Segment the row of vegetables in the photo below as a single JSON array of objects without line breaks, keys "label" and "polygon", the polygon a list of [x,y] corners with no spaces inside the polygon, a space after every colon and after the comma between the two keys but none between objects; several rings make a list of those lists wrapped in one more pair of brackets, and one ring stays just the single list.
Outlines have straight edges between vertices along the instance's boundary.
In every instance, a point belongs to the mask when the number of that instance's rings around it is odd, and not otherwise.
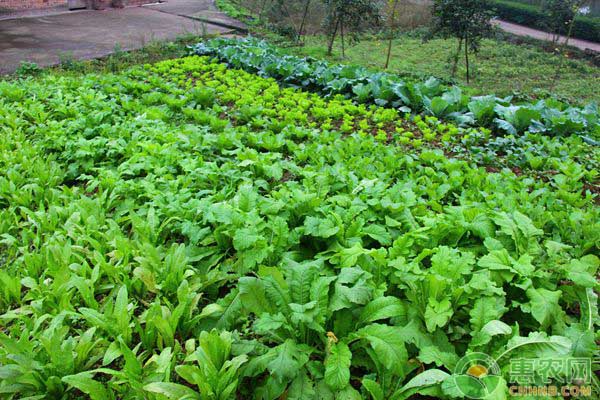
[{"label": "row of vegetables", "polygon": [[325,96],[341,94],[359,103],[373,103],[380,106],[396,108],[404,112],[423,113],[462,125],[487,127],[500,132],[511,134],[529,132],[563,136],[574,134],[582,135],[584,140],[591,144],[598,145],[600,136],[600,123],[598,106],[592,103],[582,107],[576,107],[554,99],[543,99],[536,102],[514,102],[512,97],[500,98],[493,95],[470,97],[464,94],[458,86],[446,86],[433,77],[423,82],[409,82],[396,75],[383,72],[374,72],[364,67],[348,65],[334,65],[322,60],[285,55],[282,51],[264,41],[254,38],[236,39],[218,38],[200,43],[191,47],[194,54],[214,56],[231,66],[276,79],[282,84],[317,92]]}]

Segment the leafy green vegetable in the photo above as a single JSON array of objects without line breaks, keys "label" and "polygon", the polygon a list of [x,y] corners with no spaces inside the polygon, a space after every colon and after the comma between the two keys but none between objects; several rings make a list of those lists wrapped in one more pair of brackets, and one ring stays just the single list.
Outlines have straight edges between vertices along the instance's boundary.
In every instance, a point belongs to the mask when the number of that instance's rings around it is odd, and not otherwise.
[{"label": "leafy green vegetable", "polygon": [[[431,116],[405,116],[396,109],[356,103],[334,94],[333,87],[351,91],[345,80],[363,79],[360,70],[340,67],[338,75],[320,79],[332,88],[329,98],[279,85],[276,81],[228,67],[208,58],[195,56],[134,68],[115,75],[48,76],[0,84],[0,384],[1,398],[212,399],[368,399],[403,399],[416,395],[460,399],[451,376],[461,357],[479,351],[493,356],[504,372],[515,358],[590,357],[597,355],[599,211],[593,189],[595,150],[578,137],[554,138],[538,134],[491,139],[489,130],[461,129]],[[457,103],[491,119],[487,103],[470,108],[459,91],[448,92],[433,79],[417,87],[368,76],[358,91],[378,96],[379,104],[396,107],[414,99],[437,98],[435,108],[451,119]],[[503,162],[532,164],[528,171],[490,168],[487,157]],[[495,397],[502,398],[511,382],[498,376]],[[284,64],[268,73],[290,74]],[[302,79],[311,79],[311,70],[297,70]],[[532,171],[554,171],[545,180]],[[513,153],[497,160],[496,152]]]}]

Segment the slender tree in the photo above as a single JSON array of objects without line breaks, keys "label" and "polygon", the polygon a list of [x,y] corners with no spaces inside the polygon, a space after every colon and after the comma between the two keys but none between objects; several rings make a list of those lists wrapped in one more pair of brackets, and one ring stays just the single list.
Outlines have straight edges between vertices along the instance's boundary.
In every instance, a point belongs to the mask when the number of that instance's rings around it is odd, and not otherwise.
[{"label": "slender tree", "polygon": [[299,41],[304,33],[304,32],[306,21],[310,8],[310,6],[312,2],[312,0],[305,0],[305,5],[302,17],[300,26],[298,30],[298,39]]},{"label": "slender tree", "polygon": [[553,90],[563,69],[565,59],[568,57],[567,52],[568,43],[572,35],[576,17],[578,15],[579,11],[587,2],[586,0],[548,0],[554,3],[555,9],[554,11],[550,10],[546,13],[556,15],[562,18],[553,31],[554,35],[554,43],[558,42],[560,38],[560,31],[557,26],[566,26],[566,36],[560,47],[559,52],[560,61],[553,78],[551,87]]},{"label": "slender tree", "polygon": [[434,13],[432,34],[440,34],[446,37],[456,37],[459,41],[458,52],[455,59],[457,60],[462,46],[464,46],[464,51],[466,71],[466,79],[468,83],[470,79],[470,74],[469,51],[474,52],[478,51],[481,39],[491,31],[491,25],[490,20],[492,16],[491,8],[487,0],[434,0],[433,15]]},{"label": "slender tree", "polygon": [[368,0],[323,0],[327,11],[324,23],[327,34],[329,37],[327,54],[331,56],[337,33],[343,34],[353,41],[357,41],[361,33],[378,24],[380,19],[380,3]]},{"label": "slender tree", "polygon": [[580,0],[545,0],[542,8],[544,15],[543,24],[547,30],[553,34],[553,43],[558,43],[560,36],[568,33],[571,23],[574,19],[581,2]]},{"label": "slender tree", "polygon": [[396,19],[397,7],[400,0],[388,0],[388,10],[390,10],[389,14],[387,15],[388,19],[388,45],[385,65],[384,68],[388,69],[391,57],[394,34],[394,31],[396,27]]}]

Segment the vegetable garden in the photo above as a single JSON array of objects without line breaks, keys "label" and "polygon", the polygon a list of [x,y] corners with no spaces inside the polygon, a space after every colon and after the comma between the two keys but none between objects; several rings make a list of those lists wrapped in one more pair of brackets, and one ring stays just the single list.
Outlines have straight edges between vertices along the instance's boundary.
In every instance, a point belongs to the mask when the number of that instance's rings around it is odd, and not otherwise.
[{"label": "vegetable garden", "polygon": [[[520,105],[494,96],[471,99],[433,80],[414,85],[363,70],[286,57],[257,42],[214,41],[193,48],[203,54],[136,67],[118,74],[53,77],[0,82],[0,398],[44,399],[404,399],[418,395],[446,398],[507,398],[509,361],[520,358],[593,357],[598,355],[598,256],[600,213],[597,205],[599,124],[596,107],[579,108],[551,101]],[[473,381],[457,381],[453,373],[463,356],[476,352],[489,354],[503,372]]]}]

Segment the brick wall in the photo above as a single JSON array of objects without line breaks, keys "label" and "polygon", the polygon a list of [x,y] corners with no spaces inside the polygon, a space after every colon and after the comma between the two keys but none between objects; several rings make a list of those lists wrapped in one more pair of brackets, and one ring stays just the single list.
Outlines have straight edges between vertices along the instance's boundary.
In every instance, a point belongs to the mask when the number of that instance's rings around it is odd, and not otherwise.
[{"label": "brick wall", "polygon": [[[25,10],[40,9],[52,7],[61,6],[67,5],[68,0],[0,0],[0,10]],[[156,0],[126,0],[125,4],[130,6],[151,3],[158,1]]]},{"label": "brick wall", "polygon": [[7,10],[28,10],[59,6],[67,4],[67,0],[0,0],[0,10],[4,9]]}]

